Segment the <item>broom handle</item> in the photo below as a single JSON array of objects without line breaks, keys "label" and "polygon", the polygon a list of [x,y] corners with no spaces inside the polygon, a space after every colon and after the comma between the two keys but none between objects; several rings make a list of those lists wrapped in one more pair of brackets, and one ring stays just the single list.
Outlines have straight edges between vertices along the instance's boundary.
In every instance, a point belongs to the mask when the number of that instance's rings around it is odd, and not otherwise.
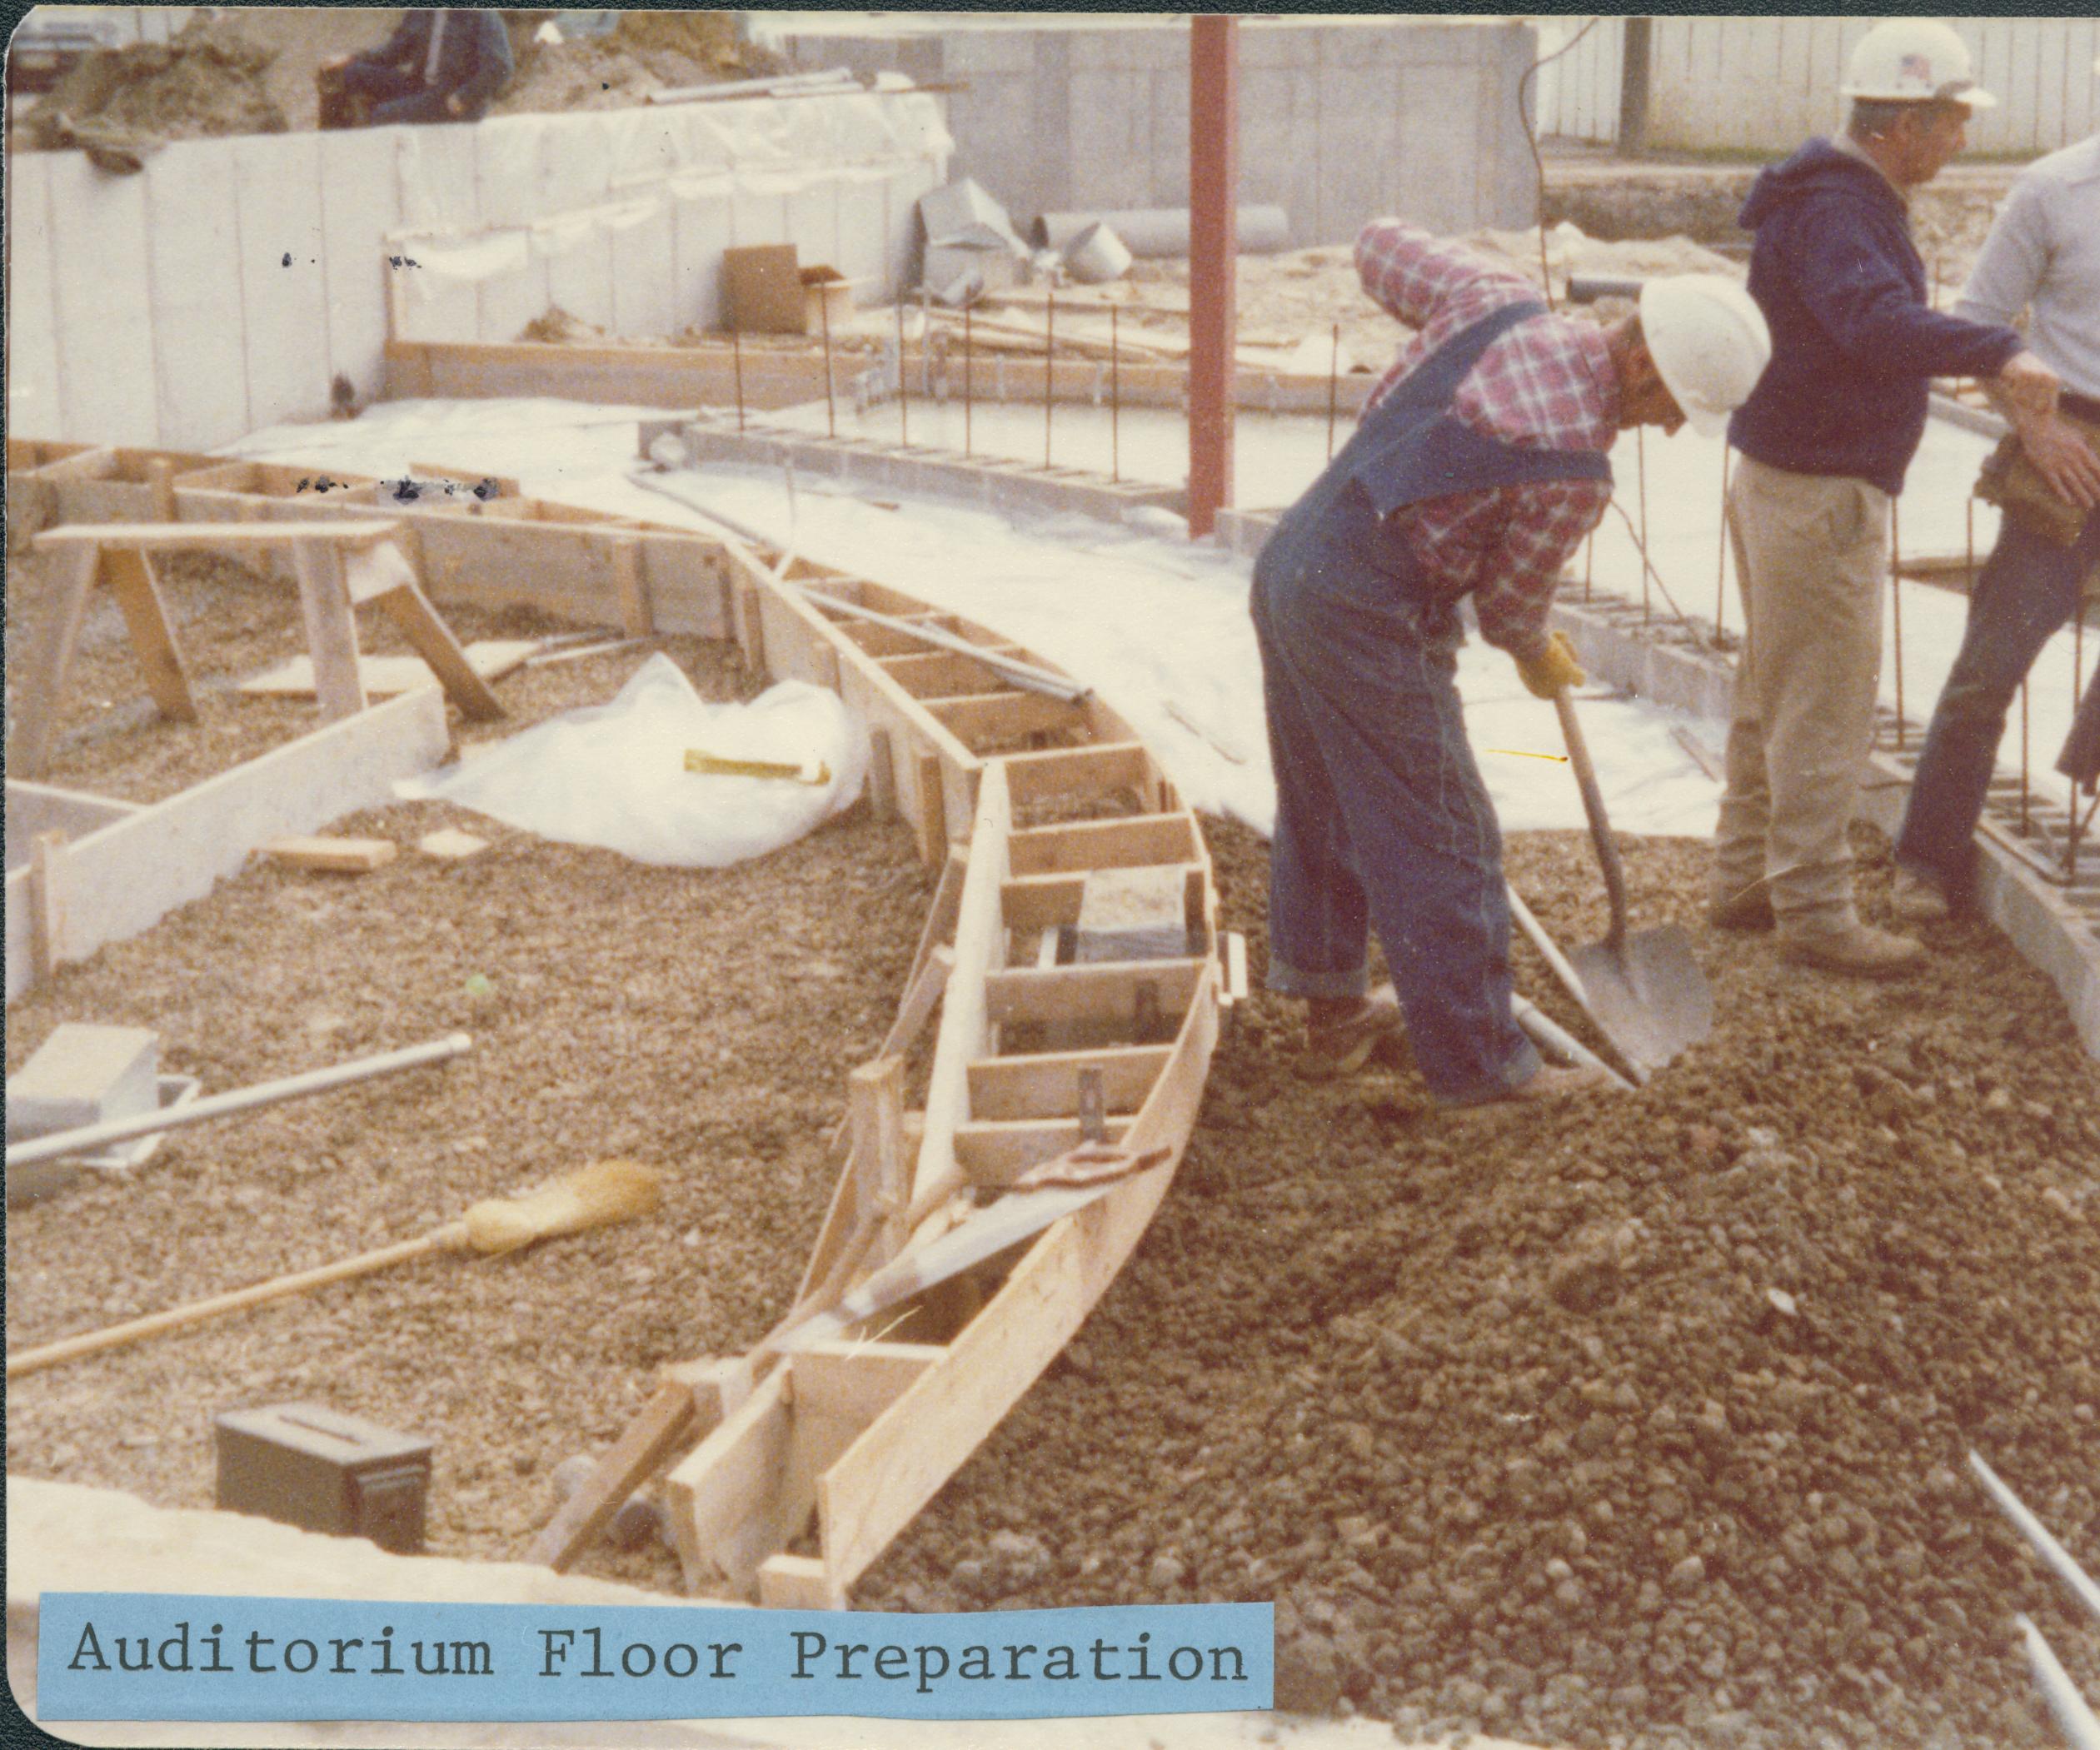
[{"label": "broom handle", "polygon": [[1623,868],[1594,767],[1569,695],[1564,688],[1554,694],[1554,703],[1607,889],[1611,915],[1606,946],[1617,955],[1626,935],[1628,911]]},{"label": "broom handle", "polygon": [[6,1375],[9,1379],[82,1356],[124,1345],[232,1311],[341,1280],[461,1244],[466,1238],[464,1223],[454,1222],[421,1236],[94,1331],[62,1339],[7,1358]]}]

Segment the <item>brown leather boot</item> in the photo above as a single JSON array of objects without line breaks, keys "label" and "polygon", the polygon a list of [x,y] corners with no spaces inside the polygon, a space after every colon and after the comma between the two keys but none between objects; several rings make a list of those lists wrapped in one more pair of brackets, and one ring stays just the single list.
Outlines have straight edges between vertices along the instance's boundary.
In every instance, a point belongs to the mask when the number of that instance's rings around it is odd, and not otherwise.
[{"label": "brown leather boot", "polygon": [[1861,922],[1833,929],[1783,936],[1779,947],[1780,957],[1789,963],[1845,975],[1876,979],[1899,978],[1921,969],[1926,958],[1923,945],[1913,938],[1893,934]]},{"label": "brown leather boot", "polygon": [[1404,1061],[1406,1047],[1403,1019],[1392,987],[1386,984],[1359,1000],[1355,1009],[1308,1020],[1308,1047],[1295,1064],[1298,1074],[1310,1079],[1325,1079],[1354,1074],[1376,1054],[1383,1059]]}]

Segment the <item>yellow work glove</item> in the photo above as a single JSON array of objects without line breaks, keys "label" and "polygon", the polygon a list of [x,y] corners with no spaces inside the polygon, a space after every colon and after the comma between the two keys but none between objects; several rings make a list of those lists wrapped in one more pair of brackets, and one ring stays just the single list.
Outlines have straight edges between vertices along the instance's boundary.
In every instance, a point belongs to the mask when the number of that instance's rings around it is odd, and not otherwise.
[{"label": "yellow work glove", "polygon": [[1531,660],[1517,659],[1516,666],[1524,685],[1536,697],[1550,700],[1564,690],[1581,686],[1587,679],[1565,632],[1552,632],[1544,651]]}]

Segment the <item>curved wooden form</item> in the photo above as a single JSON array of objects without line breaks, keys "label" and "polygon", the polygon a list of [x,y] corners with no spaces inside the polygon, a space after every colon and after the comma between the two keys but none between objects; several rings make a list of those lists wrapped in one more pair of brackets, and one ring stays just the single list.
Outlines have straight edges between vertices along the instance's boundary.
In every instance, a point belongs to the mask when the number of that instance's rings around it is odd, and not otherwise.
[{"label": "curved wooden form", "polygon": [[[1001,1259],[935,1285],[866,1325],[785,1356],[761,1348],[701,1379],[701,1419],[722,1418],[666,1479],[671,1522],[690,1587],[728,1580],[771,1606],[840,1608],[851,1585],[966,1458],[1070,1338],[1130,1253],[1159,1204],[1191,1132],[1219,1026],[1225,974],[1210,866],[1198,825],[1127,723],[1090,696],[1071,701],[1003,684],[1000,672],[966,655],[926,647],[895,622],[920,625],[1038,669],[1051,666],[980,626],[876,585],[798,562],[778,581],[751,554],[731,549],[739,631],[771,673],[834,686],[873,728],[895,797],[945,874],[885,1058],[856,1076],[850,1153],[793,1319],[835,1304],[877,1264],[953,1231],[1027,1169],[1073,1149],[1090,1128],[1129,1154],[1165,1155]],[[1150,872],[1154,958],[1094,960],[1085,933],[1089,895],[1134,870]],[[895,1053],[926,1009],[926,984],[944,989],[923,1114],[902,1111]],[[885,616],[880,625],[815,605],[798,586],[806,581],[827,599]],[[789,1553],[815,1513],[817,1553]],[[1100,1114],[1090,1124],[1083,1095],[1090,1077],[1100,1089]],[[967,822],[966,844],[950,845],[950,831]]]}]

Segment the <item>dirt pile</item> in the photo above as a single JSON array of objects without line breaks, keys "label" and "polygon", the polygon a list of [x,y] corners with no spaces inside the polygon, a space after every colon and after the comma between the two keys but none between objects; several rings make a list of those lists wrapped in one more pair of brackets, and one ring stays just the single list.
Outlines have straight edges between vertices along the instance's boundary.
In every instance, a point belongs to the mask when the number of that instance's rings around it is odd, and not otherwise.
[{"label": "dirt pile", "polygon": [[652,92],[771,75],[783,70],[782,59],[766,46],[740,41],[733,14],[717,12],[622,12],[614,30],[601,37],[579,37],[555,45],[527,39],[517,43],[517,76],[491,107],[491,113],[548,112],[628,107]]},{"label": "dirt pile", "polygon": [[267,90],[266,77],[275,53],[247,40],[237,27],[200,17],[170,43],[143,43],[93,52],[82,57],[39,102],[28,120],[28,138],[40,148],[54,148],[69,142],[60,135],[58,118],[148,139],[163,140],[286,132],[287,119]]},{"label": "dirt pile", "polygon": [[[1973,1444],[2089,1564],[2100,1552],[2100,1082],[2047,985],[1981,926],[1935,930],[1933,970],[1899,990],[1853,988],[1778,968],[1767,944],[1700,936],[1722,1015],[1716,1038],[1640,1096],[1457,1122],[1432,1114],[1411,1072],[1335,1088],[1296,1079],[1297,1007],[1256,995],[1219,1052],[1188,1165],[1151,1231],[1075,1344],[860,1588],[860,1603],[907,1609],[1220,1599],[1278,1601],[1283,1704],[1360,1710],[1413,1729],[1467,1728],[1573,1746],[2051,1746],[2008,1623],[2029,1611],[2090,1693],[2100,1688],[2100,1636],[2002,1523],[1963,1468]],[[1516,840],[1512,873],[1563,942],[1602,934],[1596,875],[1574,834]],[[1265,849],[1240,830],[1207,821],[1230,926],[1249,932],[1256,981],[1264,957]],[[1629,845],[1634,910],[1645,919],[1689,911],[1706,847],[1652,840]],[[1524,949],[1519,984],[1551,988]],[[1878,915],[1886,860],[1865,881]]]}]

